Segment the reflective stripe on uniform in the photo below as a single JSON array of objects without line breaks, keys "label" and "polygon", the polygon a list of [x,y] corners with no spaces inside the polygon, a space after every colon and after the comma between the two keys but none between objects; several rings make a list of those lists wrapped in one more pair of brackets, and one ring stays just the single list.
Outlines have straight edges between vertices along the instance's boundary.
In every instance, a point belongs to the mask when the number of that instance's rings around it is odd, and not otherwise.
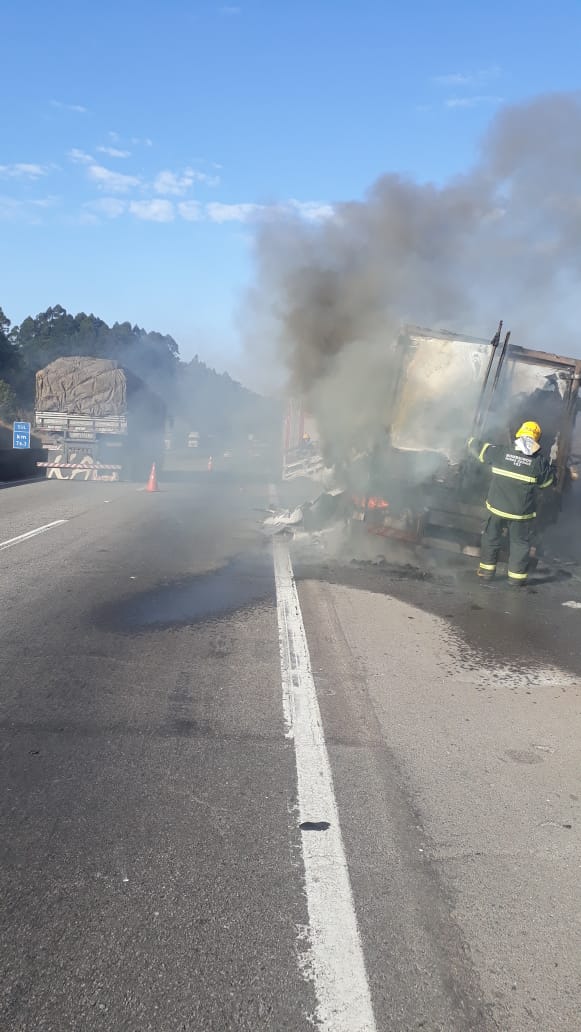
[{"label": "reflective stripe on uniform", "polygon": [[529,577],[527,573],[514,573],[509,570],[508,573],[508,577],[512,579],[519,580],[525,580]]},{"label": "reflective stripe on uniform", "polygon": [[524,521],[522,520],[530,520],[536,517],[536,512],[523,515],[512,514],[504,512],[492,507],[487,500],[486,505],[487,509],[493,514],[505,519]]},{"label": "reflective stripe on uniform", "polygon": [[496,564],[491,565],[489,564],[485,564],[481,562],[479,565],[480,569],[486,570],[489,571],[495,571],[496,569]]},{"label": "reflective stripe on uniform", "polygon": [[537,478],[502,469],[496,467],[492,467],[492,473],[497,475],[511,478],[520,481],[533,484],[536,484]]},{"label": "reflective stripe on uniform", "polygon": [[549,486],[553,483],[553,477],[551,474],[550,478],[541,484],[537,486],[541,489],[545,488]]},{"label": "reflective stripe on uniform", "polygon": [[484,461],[484,457],[487,450],[490,446],[490,443],[485,443],[482,448],[478,457],[479,461],[483,463]]}]

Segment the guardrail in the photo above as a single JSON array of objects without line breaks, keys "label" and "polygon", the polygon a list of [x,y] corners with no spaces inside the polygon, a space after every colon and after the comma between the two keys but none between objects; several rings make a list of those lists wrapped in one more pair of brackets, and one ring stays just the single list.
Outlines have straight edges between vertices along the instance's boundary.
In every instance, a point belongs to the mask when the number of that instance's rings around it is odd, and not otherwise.
[{"label": "guardrail", "polygon": [[47,450],[40,448],[32,448],[24,450],[0,449],[0,482],[38,478],[39,476],[38,463],[47,459]]}]

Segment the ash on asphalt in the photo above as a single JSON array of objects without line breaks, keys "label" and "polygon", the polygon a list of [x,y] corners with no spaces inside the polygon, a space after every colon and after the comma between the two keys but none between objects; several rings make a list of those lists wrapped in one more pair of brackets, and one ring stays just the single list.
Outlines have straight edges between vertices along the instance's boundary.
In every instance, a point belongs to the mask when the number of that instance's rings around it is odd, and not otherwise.
[{"label": "ash on asphalt", "polygon": [[[474,560],[455,564],[435,561],[428,568],[425,563],[410,561],[391,561],[383,555],[372,560],[356,558],[344,560],[326,560],[319,557],[309,559],[304,553],[294,562],[295,574],[298,580],[317,579],[379,593],[389,593],[394,586],[403,582],[419,582],[461,591],[467,588],[487,589],[501,591],[509,586],[506,576],[499,575],[496,579],[487,582],[475,578]],[[545,585],[561,584],[573,577],[571,572],[556,566],[548,572],[530,575],[526,590],[528,594]]]},{"label": "ash on asphalt", "polygon": [[383,594],[445,619],[460,648],[479,662],[491,664],[513,664],[520,671],[549,663],[568,669],[577,676],[581,675],[581,662],[576,644],[579,632],[574,609],[565,607],[569,600],[581,597],[581,579],[555,560],[547,574],[539,572],[532,576],[526,588],[514,590],[503,575],[490,585],[476,577],[475,560],[451,561],[430,554],[420,555],[378,556],[373,560],[325,556],[302,547],[292,558],[297,581],[318,581],[375,594]]},{"label": "ash on asphalt", "polygon": [[163,584],[105,607],[99,615],[99,622],[116,631],[139,632],[217,621],[240,611],[260,604],[273,603],[275,598],[275,587],[272,560],[269,555],[251,554],[236,557],[217,569]]}]

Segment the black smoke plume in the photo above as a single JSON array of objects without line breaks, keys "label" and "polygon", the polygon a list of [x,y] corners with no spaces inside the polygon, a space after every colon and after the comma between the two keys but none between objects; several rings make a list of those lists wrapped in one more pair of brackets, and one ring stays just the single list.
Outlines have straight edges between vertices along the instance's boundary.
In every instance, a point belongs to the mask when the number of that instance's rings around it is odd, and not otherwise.
[{"label": "black smoke plume", "polygon": [[269,218],[259,227],[256,243],[257,285],[261,324],[269,323],[288,373],[290,389],[305,396],[330,437],[352,439],[371,434],[385,419],[386,378],[392,345],[402,321],[490,337],[501,317],[512,330],[513,343],[574,355],[581,353],[579,275],[581,271],[581,95],[558,93],[499,110],[483,139],[473,168],[441,185],[419,182],[387,172],[373,184],[364,200],[336,203],[332,218],[309,223],[296,218]]}]

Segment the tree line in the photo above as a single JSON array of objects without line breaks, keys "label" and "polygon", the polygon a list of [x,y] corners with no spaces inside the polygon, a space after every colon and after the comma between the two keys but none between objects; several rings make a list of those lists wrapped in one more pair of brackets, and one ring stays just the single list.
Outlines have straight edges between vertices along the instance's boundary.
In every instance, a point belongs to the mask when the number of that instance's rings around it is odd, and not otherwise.
[{"label": "tree line", "polygon": [[34,405],[35,375],[37,371],[59,357],[75,355],[113,359],[128,368],[147,383],[155,385],[166,401],[171,401],[179,360],[179,348],[171,336],[148,332],[129,323],[116,323],[110,327],[100,318],[82,313],[73,316],[58,304],[35,317],[28,317],[18,326],[13,326],[0,308],[0,398],[5,410],[30,411]]},{"label": "tree line", "polygon": [[219,374],[196,356],[189,362],[180,361],[178,343],[169,335],[147,331],[128,322],[108,324],[98,317],[81,313],[74,316],[58,305],[13,327],[0,307],[0,418],[10,421],[16,418],[30,418],[34,408],[35,376],[37,371],[59,357],[76,355],[112,359],[131,371],[162,397],[173,419],[187,429],[228,438],[240,433],[260,432],[279,417],[276,403],[256,395],[231,378],[227,373]]}]

